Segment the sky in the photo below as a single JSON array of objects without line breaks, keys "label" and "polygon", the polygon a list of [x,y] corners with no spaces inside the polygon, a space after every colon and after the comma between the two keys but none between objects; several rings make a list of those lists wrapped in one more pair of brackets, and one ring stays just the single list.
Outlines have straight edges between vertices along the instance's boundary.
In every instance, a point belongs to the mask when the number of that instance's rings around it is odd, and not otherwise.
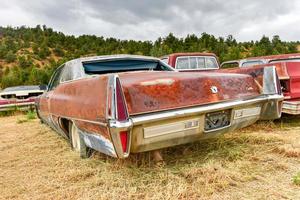
[{"label": "sky", "polygon": [[107,37],[114,37],[119,39],[150,40],[154,41],[159,37],[165,37],[171,32],[178,37],[184,37],[188,34],[194,34],[199,35],[204,32],[218,36],[226,37],[228,35],[232,35],[239,41],[243,41],[258,40],[264,35],[271,37],[278,34],[282,40],[289,41],[300,41],[300,0],[294,0],[285,1],[279,0],[192,0],[171,0],[167,1],[161,0],[56,0],[1,0],[0,13],[0,26],[24,26],[34,27],[38,24],[45,25],[66,34],[78,36],[84,34],[89,34]]}]

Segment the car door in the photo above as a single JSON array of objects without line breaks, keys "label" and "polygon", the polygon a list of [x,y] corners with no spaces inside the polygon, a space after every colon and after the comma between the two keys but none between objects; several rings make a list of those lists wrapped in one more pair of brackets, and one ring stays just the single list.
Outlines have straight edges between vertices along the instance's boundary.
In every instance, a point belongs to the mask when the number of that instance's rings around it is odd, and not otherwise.
[{"label": "car door", "polygon": [[51,79],[50,79],[47,92],[46,92],[42,95],[41,96],[39,102],[39,114],[42,119],[51,126],[53,126],[53,122],[51,118],[50,107],[50,100],[53,95],[53,92],[55,89],[60,83],[62,73],[64,66],[65,65],[62,65],[55,71]]}]

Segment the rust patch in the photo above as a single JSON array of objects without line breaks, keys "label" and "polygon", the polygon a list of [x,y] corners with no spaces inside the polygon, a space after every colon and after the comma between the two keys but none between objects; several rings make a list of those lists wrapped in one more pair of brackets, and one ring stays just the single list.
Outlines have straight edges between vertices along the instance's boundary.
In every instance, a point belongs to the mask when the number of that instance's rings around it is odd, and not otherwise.
[{"label": "rust patch", "polygon": [[[148,112],[152,112],[200,105],[235,99],[239,99],[245,97],[255,96],[259,94],[259,90],[251,76],[243,74],[208,73],[208,72],[199,73],[191,72],[151,72],[153,73],[146,72],[144,73],[139,73],[138,77],[135,73],[130,73],[120,74],[120,78],[127,104],[129,114],[134,115]],[[211,89],[212,87],[216,87],[219,91],[217,93],[213,93]],[[163,81],[162,85],[160,80],[167,80],[169,81]],[[145,82],[152,84],[144,84]]]}]

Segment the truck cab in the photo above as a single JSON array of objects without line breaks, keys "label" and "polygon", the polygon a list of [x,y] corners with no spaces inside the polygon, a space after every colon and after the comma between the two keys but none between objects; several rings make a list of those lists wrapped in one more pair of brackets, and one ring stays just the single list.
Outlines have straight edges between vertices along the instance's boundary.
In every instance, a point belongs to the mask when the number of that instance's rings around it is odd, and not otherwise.
[{"label": "truck cab", "polygon": [[197,52],[193,53],[175,53],[165,56],[162,57],[161,60],[177,70],[182,71],[196,71],[211,70],[215,70],[219,69],[219,63],[218,59],[216,55],[212,53],[202,53]]}]

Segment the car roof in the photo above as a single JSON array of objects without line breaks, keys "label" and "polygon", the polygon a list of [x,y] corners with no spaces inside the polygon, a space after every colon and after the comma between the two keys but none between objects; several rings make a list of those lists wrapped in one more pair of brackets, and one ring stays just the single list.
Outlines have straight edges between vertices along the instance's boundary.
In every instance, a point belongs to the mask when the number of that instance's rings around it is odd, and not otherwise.
[{"label": "car roof", "polygon": [[240,60],[242,61],[257,60],[269,60],[267,61],[274,60],[288,59],[299,58],[300,58],[300,53],[295,53],[291,54],[287,54],[271,55],[267,56],[251,57],[243,59]]},{"label": "car roof", "polygon": [[161,57],[162,58],[170,57],[172,56],[176,57],[181,56],[211,56],[215,57],[217,56],[213,53],[197,52],[187,52],[183,53],[185,52],[182,52],[178,53],[174,53]]},{"label": "car roof", "polygon": [[143,60],[156,61],[160,61],[160,59],[154,57],[148,56],[135,55],[125,54],[117,54],[115,55],[110,55],[96,56],[84,57],[72,60],[71,61],[71,62],[74,61],[88,62],[101,61],[106,60],[128,59],[136,59]]}]

